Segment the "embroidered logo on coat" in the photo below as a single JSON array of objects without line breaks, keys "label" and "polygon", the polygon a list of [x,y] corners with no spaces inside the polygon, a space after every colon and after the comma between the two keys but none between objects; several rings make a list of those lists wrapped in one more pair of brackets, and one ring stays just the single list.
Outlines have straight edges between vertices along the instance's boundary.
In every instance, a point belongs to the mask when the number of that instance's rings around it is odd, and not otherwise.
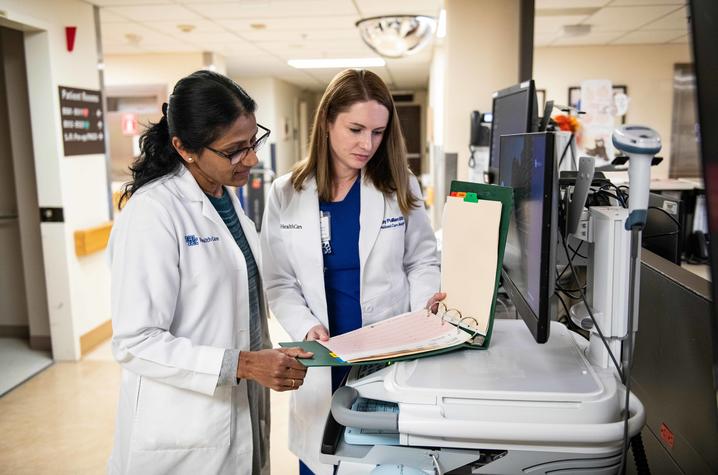
[{"label": "embroidered logo on coat", "polygon": [[399,216],[397,217],[393,217],[385,218],[382,223],[381,229],[386,229],[391,228],[400,227],[405,225],[405,220],[403,216]]},{"label": "embroidered logo on coat", "polygon": [[185,241],[188,246],[196,246],[202,243],[208,243],[212,242],[219,241],[219,238],[215,236],[204,237],[200,237],[193,235],[185,235]]},{"label": "embroidered logo on coat", "polygon": [[303,229],[302,226],[303,225],[291,223],[289,224],[280,223],[280,229],[294,229],[299,230]]}]

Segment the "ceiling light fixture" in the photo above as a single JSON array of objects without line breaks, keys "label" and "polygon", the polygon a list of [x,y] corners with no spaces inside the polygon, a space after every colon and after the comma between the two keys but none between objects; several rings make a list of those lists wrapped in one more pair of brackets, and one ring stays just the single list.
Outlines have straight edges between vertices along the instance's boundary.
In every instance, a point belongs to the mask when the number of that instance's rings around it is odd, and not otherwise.
[{"label": "ceiling light fixture", "polygon": [[363,41],[374,51],[384,57],[397,58],[414,54],[424,48],[432,39],[436,26],[436,20],[432,17],[420,15],[394,15],[392,16],[381,16],[362,19],[356,23]]},{"label": "ceiling light fixture", "polygon": [[564,35],[570,37],[577,37],[584,36],[588,35],[591,31],[591,24],[575,24],[573,25],[563,25],[563,31]]},{"label": "ceiling light fixture", "polygon": [[289,60],[288,64],[293,67],[299,69],[323,69],[346,68],[354,68],[377,67],[385,66],[385,61],[380,58],[324,58],[322,59],[301,59]]},{"label": "ceiling light fixture", "polygon": [[191,24],[178,24],[177,27],[180,31],[184,33],[188,33],[192,32],[195,28],[195,26]]}]

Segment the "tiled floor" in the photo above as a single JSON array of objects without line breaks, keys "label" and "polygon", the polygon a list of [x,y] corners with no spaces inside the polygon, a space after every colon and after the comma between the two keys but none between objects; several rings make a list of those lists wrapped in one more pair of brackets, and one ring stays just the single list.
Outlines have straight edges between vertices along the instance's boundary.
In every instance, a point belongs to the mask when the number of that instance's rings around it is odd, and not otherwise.
[{"label": "tiled floor", "polygon": [[[1,398],[0,407],[0,473],[17,475],[46,473],[59,474],[100,474],[106,472],[106,464],[112,445],[120,377],[120,368],[112,359],[108,340],[78,363],[58,362]],[[287,424],[289,393],[272,392],[272,429],[271,452],[272,474],[297,474],[298,461],[287,449]],[[287,341],[287,336],[273,318],[269,323],[273,342]]]}]

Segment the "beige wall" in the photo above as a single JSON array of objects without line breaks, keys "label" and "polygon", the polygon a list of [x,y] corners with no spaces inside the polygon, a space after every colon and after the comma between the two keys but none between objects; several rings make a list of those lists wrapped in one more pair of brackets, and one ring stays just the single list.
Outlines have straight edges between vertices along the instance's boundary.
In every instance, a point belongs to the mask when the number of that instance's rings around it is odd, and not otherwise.
[{"label": "beige wall", "polygon": [[[178,80],[204,67],[203,53],[173,53],[130,55],[114,55],[108,54],[104,56],[105,68],[105,82],[106,86],[125,85],[167,84],[168,93],[172,91],[175,84]],[[220,62],[218,61],[220,68],[224,68],[224,61],[222,57]],[[217,69],[221,73],[225,72]]]},{"label": "beige wall", "polygon": [[472,110],[491,111],[491,96],[493,92],[518,82],[519,20],[519,2],[515,0],[496,1],[492,0],[446,0],[447,15],[445,105],[444,152],[458,152],[458,179],[467,179],[468,147],[470,136],[470,115]]},{"label": "beige wall", "polygon": [[[109,292],[109,271],[101,253],[83,259],[75,255],[73,236],[75,230],[100,224],[110,219],[105,154],[65,156],[62,141],[58,85],[99,90],[99,79],[97,71],[97,51],[93,5],[74,0],[0,0],[0,10],[4,12],[3,24],[24,31],[28,89],[38,204],[42,207],[63,208],[64,222],[41,222],[42,245],[53,355],[55,359],[71,360],[80,358],[79,336],[110,318]],[[68,24],[78,27],[74,52],[67,52],[65,42],[65,28]]]},{"label": "beige wall", "polygon": [[614,84],[627,85],[630,103],[627,115],[627,123],[638,123],[652,127],[660,133],[663,141],[663,149],[660,154],[664,159],[663,163],[652,169],[652,177],[668,177],[669,166],[672,110],[673,65],[677,63],[688,63],[692,61],[689,45],[637,45],[558,47],[536,48],[534,55],[534,76],[537,88],[546,89],[546,99],[553,99],[561,105],[567,102],[568,86],[579,86],[583,79],[610,79]]}]

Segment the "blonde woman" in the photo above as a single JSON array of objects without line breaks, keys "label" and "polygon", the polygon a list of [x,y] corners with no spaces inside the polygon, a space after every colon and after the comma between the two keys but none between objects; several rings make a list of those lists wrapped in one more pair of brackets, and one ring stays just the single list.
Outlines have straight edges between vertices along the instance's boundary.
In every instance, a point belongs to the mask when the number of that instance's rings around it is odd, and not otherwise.
[{"label": "blonde woman", "polygon": [[[265,213],[261,239],[265,282],[270,308],[294,340],[323,340],[425,305],[440,287],[440,273],[435,241],[428,217],[423,206],[417,179],[409,171],[404,143],[392,97],[384,82],[371,71],[346,70],[336,76],[325,91],[315,117],[308,157],[297,165],[292,173],[279,178],[272,186]],[[340,369],[315,368],[307,373],[304,385],[292,396],[290,420],[290,448],[300,459],[300,473],[330,474],[332,467],[318,462],[319,448],[332,394],[347,372]]]}]

